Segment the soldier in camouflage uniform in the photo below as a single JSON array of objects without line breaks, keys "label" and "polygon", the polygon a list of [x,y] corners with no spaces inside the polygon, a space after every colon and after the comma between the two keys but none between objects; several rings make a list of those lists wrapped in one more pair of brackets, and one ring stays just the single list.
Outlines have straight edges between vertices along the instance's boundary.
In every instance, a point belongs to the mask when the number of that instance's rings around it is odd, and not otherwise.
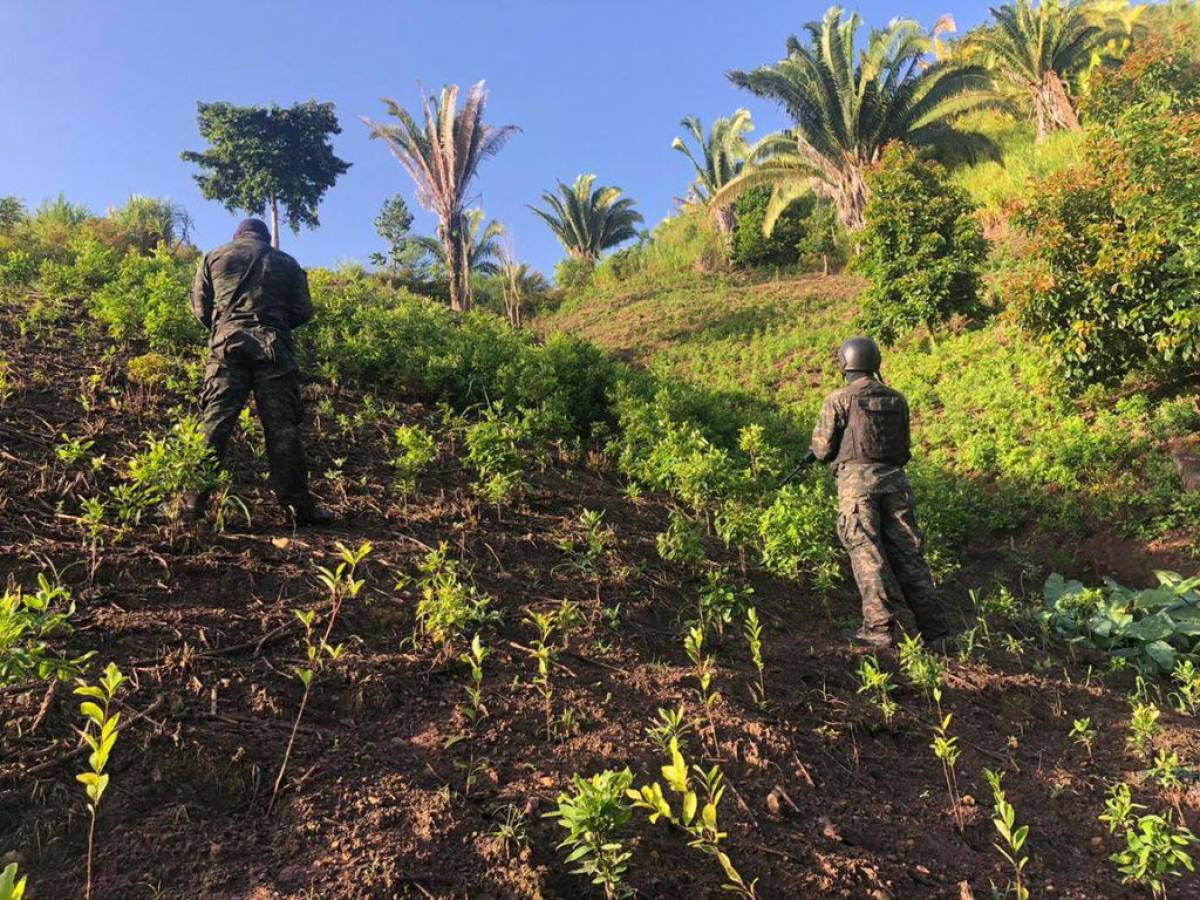
[{"label": "soldier in camouflage uniform", "polygon": [[[269,230],[260,219],[247,219],[237,227],[232,241],[209,252],[199,264],[191,290],[191,309],[196,319],[210,332],[210,354],[201,395],[202,418],[206,436],[218,459],[222,458],[241,409],[252,391],[265,434],[272,484],[280,501],[301,523],[323,525],[333,520],[330,514],[316,505],[307,487],[307,467],[300,429],[302,410],[299,369],[294,355],[291,330],[306,323],[313,315],[306,274],[291,256],[271,247]],[[184,499],[186,513],[197,519],[204,513],[207,495],[192,495]]]},{"label": "soldier in camouflage uniform", "polygon": [[838,535],[848,553],[862,600],[863,624],[854,637],[861,642],[880,647],[893,646],[895,629],[894,601],[903,599],[912,611],[926,644],[940,644],[949,632],[922,549],[923,537],[916,523],[914,495],[902,467],[911,459],[909,409],[904,397],[877,378],[881,360],[877,345],[868,338],[851,338],[839,349],[839,361],[847,383],[826,398],[813,434],[809,458],[830,464],[837,478],[839,502]]}]

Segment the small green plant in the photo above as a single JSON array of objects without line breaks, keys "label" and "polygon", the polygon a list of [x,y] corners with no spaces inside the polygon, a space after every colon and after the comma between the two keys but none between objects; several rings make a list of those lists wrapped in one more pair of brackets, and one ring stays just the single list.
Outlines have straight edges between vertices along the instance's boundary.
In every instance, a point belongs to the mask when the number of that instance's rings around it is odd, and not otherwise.
[{"label": "small green plant", "polygon": [[743,629],[752,661],[757,674],[757,684],[750,687],[756,705],[762,708],[766,706],[764,663],[762,655],[762,629],[756,609],[752,606],[747,608]]},{"label": "small green plant", "polygon": [[1005,895],[1012,894],[1019,900],[1029,900],[1030,892],[1025,882],[1024,871],[1029,861],[1029,857],[1022,854],[1029,832],[1029,825],[1015,826],[1015,809],[1008,801],[1002,786],[1003,773],[985,769],[984,773],[993,793],[993,825],[1000,838],[993,845],[1013,869],[1013,880],[1005,887]]},{"label": "small green plant", "polygon": [[468,579],[468,574],[460,562],[449,558],[446,542],[442,542],[437,549],[430,551],[419,564],[420,575],[415,579],[404,577],[396,584],[399,590],[414,582],[419,592],[416,610],[417,633],[438,645],[442,654],[449,654],[454,643],[471,627],[479,627],[497,618],[490,608],[492,598],[480,592]]},{"label": "small green plant", "polygon": [[475,633],[467,651],[460,656],[460,660],[470,667],[471,682],[464,688],[472,707],[465,711],[473,724],[478,721],[480,717],[486,713],[482,700],[483,664],[489,652],[480,639],[480,635]]},{"label": "small green plant", "polygon": [[1133,705],[1129,728],[1130,732],[1126,742],[1135,751],[1144,758],[1149,758],[1154,738],[1158,734],[1161,711],[1154,703],[1134,701]]},{"label": "small green plant", "polygon": [[94,440],[82,438],[71,438],[65,433],[61,435],[62,441],[55,448],[55,454],[59,461],[67,468],[72,467],[81,461],[87,458],[94,445]]},{"label": "small green plant", "polygon": [[668,747],[669,764],[662,766],[661,771],[670,791],[681,798],[678,813],[667,799],[660,784],[656,782],[626,792],[635,807],[646,812],[652,825],[661,819],[686,832],[690,838],[689,845],[716,859],[725,876],[724,889],[749,900],[757,897],[755,887],[757,880],[746,882],[720,845],[727,835],[719,829],[718,808],[725,791],[724,777],[717,765],[706,771],[698,766],[691,767],[700,784],[701,792],[692,789],[688,766],[674,738]]},{"label": "small green plant", "polygon": [[330,645],[329,639],[345,599],[356,599],[364,586],[364,580],[355,577],[357,567],[372,550],[371,543],[365,542],[356,550],[351,550],[339,542],[337,546],[340,561],[335,569],[317,565],[317,577],[328,593],[329,606],[323,632],[317,637],[318,614],[315,609],[293,611],[304,630],[306,653],[306,665],[295,667],[295,675],[303,686],[302,696],[268,806],[268,813],[272,810],[281,787],[299,728],[310,696],[315,677],[329,665],[340,659],[344,650],[344,644]]},{"label": "small green plant", "polygon": [[1124,877],[1124,882],[1148,886],[1156,898],[1166,898],[1166,877],[1181,877],[1184,870],[1194,873],[1194,863],[1186,848],[1200,841],[1187,827],[1175,824],[1171,812],[1166,816],[1155,815],[1135,816],[1134,811],[1145,807],[1132,801],[1129,785],[1119,782],[1111,788],[1100,820],[1108,825],[1111,834],[1123,832],[1126,847],[1109,857]]},{"label": "small green plant", "polygon": [[660,557],[669,562],[673,562],[693,569],[698,567],[705,557],[700,526],[680,511],[674,509],[669,516],[667,529],[656,536],[656,546]]},{"label": "small green plant", "polygon": [[594,585],[596,603],[600,604],[600,591],[603,575],[603,563],[615,539],[612,529],[604,523],[604,512],[599,510],[591,510],[584,508],[578,517],[577,526],[582,535],[581,540],[572,535],[564,538],[558,542],[558,546],[567,556],[567,564],[576,573],[591,580]]},{"label": "small green plant", "polygon": [[1154,764],[1148,773],[1149,779],[1155,782],[1165,790],[1174,790],[1182,787],[1182,782],[1178,775],[1181,767],[1178,754],[1174,752],[1169,753],[1164,749],[1159,749],[1154,760]]},{"label": "small green plant", "polygon": [[1097,731],[1092,725],[1092,721],[1090,717],[1083,718],[1074,720],[1069,736],[1073,742],[1084,747],[1090,760],[1092,758],[1094,742],[1097,736]]},{"label": "small green plant", "polygon": [[507,413],[500,402],[486,406],[480,420],[466,428],[465,435],[468,461],[478,475],[475,487],[481,496],[499,508],[522,492],[526,486],[525,475],[530,459],[540,455],[541,447],[538,438],[539,427],[536,413],[529,410],[518,413]]},{"label": "small green plant", "polygon": [[687,750],[687,741],[686,734],[692,730],[692,726],[687,718],[685,709],[681,706],[675,710],[668,710],[660,707],[657,711],[657,721],[645,729],[645,733],[658,750],[665,755],[669,755],[669,749],[673,741],[682,752]]},{"label": "small green plant", "polygon": [[92,863],[94,852],[96,822],[100,803],[109,783],[109,776],[105,770],[118,736],[120,713],[110,711],[119,689],[126,679],[115,663],[109,662],[97,684],[82,683],[74,689],[75,694],[84,698],[80,705],[80,711],[87,721],[81,736],[92,751],[88,758],[88,769],[76,775],[76,779],[84,786],[89,803],[90,817],[86,863],[85,898],[91,898],[92,880]]},{"label": "small green plant", "polygon": [[[942,767],[952,811],[960,833],[964,831],[964,824],[961,806],[961,799],[957,784],[956,773],[956,764],[961,752],[958,743],[958,738],[949,734],[949,729],[952,719],[952,713],[946,713],[941,718],[941,722],[933,727],[933,740],[930,746]],[[933,688],[933,695],[940,714],[941,688]]]},{"label": "small green plant", "polygon": [[720,698],[719,692],[714,688],[713,683],[716,667],[712,656],[704,651],[704,631],[699,625],[690,627],[684,639],[684,646],[688,657],[692,664],[698,684],[697,692],[706,716],[714,747],[717,742],[716,729],[713,717],[713,711]]},{"label": "small green plant", "polygon": [[406,498],[416,490],[418,478],[435,458],[437,454],[436,440],[431,433],[419,425],[400,425],[393,431],[397,452],[391,461],[397,489]]},{"label": "small green plant", "polygon": [[706,633],[714,629],[718,635],[723,635],[725,626],[731,624],[739,612],[747,608],[754,589],[748,585],[738,585],[731,580],[729,571],[723,568],[705,573],[705,584],[700,590],[698,597],[698,609],[699,623]]},{"label": "small green plant", "polygon": [[1176,709],[1181,713],[1185,712],[1193,716],[1200,714],[1200,670],[1192,659],[1182,659],[1176,665],[1172,673],[1172,680],[1178,688],[1169,695]]},{"label": "small green plant", "polygon": [[504,809],[504,816],[490,835],[499,851],[507,859],[511,854],[512,848],[522,849],[528,845],[528,824],[526,815],[519,807],[509,803]]},{"label": "small green plant", "polygon": [[558,620],[557,615],[553,612],[541,612],[529,611],[525,620],[539,632],[537,638],[532,642],[531,653],[537,664],[537,674],[532,681],[543,702],[546,740],[550,741],[553,736],[553,699],[554,693],[550,675],[557,651],[552,639]]},{"label": "small green plant", "polygon": [[95,654],[91,651],[74,658],[66,658],[52,651],[49,638],[71,633],[70,618],[76,609],[68,588],[39,571],[36,591],[29,593],[18,588],[5,591],[0,597],[0,688],[30,677],[65,680],[79,676],[82,666]]},{"label": "small green plant", "polygon": [[891,674],[880,667],[878,660],[874,655],[867,655],[861,659],[857,672],[861,683],[856,692],[860,694],[867,694],[870,700],[880,711],[886,724],[890,724],[898,709],[897,705],[889,696],[895,689]]},{"label": "small green plant", "polygon": [[633,896],[633,892],[623,881],[632,854],[626,850],[620,839],[620,833],[632,817],[633,809],[625,795],[630,791],[633,777],[631,771],[627,768],[621,771],[607,770],[585,779],[577,774],[573,776],[573,793],[559,793],[556,809],[544,815],[553,818],[568,832],[558,848],[571,850],[565,861],[579,865],[571,872],[591,877],[592,883],[604,889],[606,900]]},{"label": "small green plant", "polygon": [[944,675],[944,664],[938,656],[925,648],[922,638],[918,634],[902,638],[899,647],[899,659],[901,671],[910,683],[924,692],[928,698],[932,698],[936,692],[940,694],[940,689]]},{"label": "small green plant", "polygon": [[18,880],[18,866],[15,862],[7,865],[0,873],[0,900],[20,900],[24,899],[27,880],[27,876],[21,876]]}]

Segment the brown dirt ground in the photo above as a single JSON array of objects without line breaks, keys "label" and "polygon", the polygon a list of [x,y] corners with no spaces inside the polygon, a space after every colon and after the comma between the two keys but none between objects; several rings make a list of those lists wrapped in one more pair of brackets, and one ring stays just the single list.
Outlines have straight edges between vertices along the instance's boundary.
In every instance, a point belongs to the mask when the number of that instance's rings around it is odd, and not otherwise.
[{"label": "brown dirt ground", "polygon": [[[432,409],[411,402],[362,425],[316,414],[311,429],[316,487],[340,517],[329,531],[294,530],[269,501],[262,459],[240,445],[231,462],[254,519],[226,531],[149,525],[91,560],[74,519],[81,498],[103,492],[141,435],[172,420],[189,399],[128,384],[125,352],[59,327],[22,339],[3,309],[1,347],[19,384],[0,410],[0,578],[29,587],[41,567],[57,566],[78,602],[74,633],[52,643],[70,654],[93,649],[131,677],[98,830],[94,897],[103,898],[598,897],[561,859],[559,826],[542,817],[573,774],[629,766],[644,784],[663,762],[643,732],[659,707],[698,707],[679,633],[695,604],[695,577],[658,559],[653,542],[669,508],[662,497],[627,498],[620,477],[599,456],[562,453],[534,476],[524,502],[501,513],[477,501],[449,443],[408,505],[388,489],[387,434],[396,420],[436,423]],[[1125,749],[1130,674],[1103,675],[1099,657],[1045,653],[1031,640],[1017,657],[999,646],[949,666],[946,704],[963,752],[957,769],[966,827],[958,832],[929,740],[933,714],[922,695],[903,684],[895,694],[902,711],[890,726],[856,691],[856,655],[838,635],[854,618],[854,598],[843,587],[824,605],[804,589],[750,572],[764,626],[769,711],[750,701],[751,664],[734,627],[720,641],[715,745],[692,735],[690,756],[709,765],[719,760],[733,790],[721,806],[730,857],[764,897],[984,897],[1007,876],[994,848],[985,767],[1002,768],[1019,823],[1029,823],[1033,895],[1099,899],[1131,895],[1106,858],[1117,846],[1098,821],[1106,785],[1122,777],[1135,784],[1138,801],[1160,810],[1174,805],[1197,829],[1200,792],[1194,776],[1200,745],[1194,721],[1165,710],[1159,746],[1174,748],[1192,768],[1187,789],[1164,793],[1143,783],[1144,764]],[[81,897],[88,813],[74,774],[82,766],[70,689],[38,683],[0,688],[0,848],[29,872],[33,899]],[[393,587],[431,547],[445,540],[505,616],[486,632],[485,718],[472,730],[463,714],[465,667],[412,640],[414,593]],[[344,611],[336,632],[348,654],[316,685],[276,809],[265,808],[301,693],[292,671],[304,649],[291,609],[324,606],[313,566],[332,563],[336,543],[374,547],[361,569],[367,587]],[[719,868],[671,830],[636,817],[624,838],[634,854],[629,880],[642,898],[717,897]],[[618,629],[592,617],[572,633],[554,671],[555,711],[576,710],[578,731],[547,742],[522,613],[572,598],[591,614],[597,588],[603,605],[621,607]],[[558,544],[584,507],[603,510],[617,538],[598,585],[569,572]],[[982,543],[944,594],[952,603],[972,585],[1023,584],[1012,556]],[[53,449],[63,433],[91,436],[108,460],[99,473],[63,467]],[[491,835],[510,808],[524,814],[527,840],[504,850]],[[1100,731],[1092,759],[1067,739],[1072,719],[1087,715]],[[347,417],[362,408],[359,394],[314,384]],[[1194,881],[1173,883],[1172,896],[1200,897]],[[713,557],[737,565],[716,545]]]}]

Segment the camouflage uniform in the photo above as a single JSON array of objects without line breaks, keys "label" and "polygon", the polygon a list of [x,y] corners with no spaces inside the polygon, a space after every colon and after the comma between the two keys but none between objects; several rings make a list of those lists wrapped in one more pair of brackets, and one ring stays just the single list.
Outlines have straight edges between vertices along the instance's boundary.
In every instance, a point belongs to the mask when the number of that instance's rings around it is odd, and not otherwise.
[{"label": "camouflage uniform", "polygon": [[922,552],[923,538],[916,522],[913,492],[902,467],[910,460],[908,405],[901,394],[865,374],[853,380],[826,397],[812,438],[811,451],[817,459],[831,464],[837,479],[839,501],[838,534],[848,553],[862,600],[864,637],[884,638],[894,627],[894,600],[905,600],[915,616],[920,633],[929,641],[946,635],[949,630],[936,596],[931,574]]},{"label": "camouflage uniform", "polygon": [[275,249],[256,233],[240,230],[233,241],[209,252],[198,265],[190,294],[193,316],[210,331],[210,349],[201,396],[202,420],[207,438],[218,458],[222,458],[240,412],[252,391],[264,429],[273,487],[282,504],[300,510],[313,506],[307,485],[307,466],[300,430],[303,409],[300,391],[300,376],[290,332],[313,316],[306,274],[291,256]]}]

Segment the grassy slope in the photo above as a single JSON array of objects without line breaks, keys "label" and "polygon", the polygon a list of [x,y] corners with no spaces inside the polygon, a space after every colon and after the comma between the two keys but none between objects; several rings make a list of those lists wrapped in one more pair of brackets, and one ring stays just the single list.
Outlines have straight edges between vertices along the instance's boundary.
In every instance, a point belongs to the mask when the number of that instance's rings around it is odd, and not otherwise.
[{"label": "grassy slope", "polygon": [[[1093,391],[1082,399],[1072,398],[1062,385],[1046,352],[1001,315],[983,326],[929,340],[914,337],[886,354],[884,375],[912,398],[920,461],[916,474],[930,515],[950,519],[940,523],[943,530],[958,533],[980,516],[999,529],[1023,528],[1033,515],[1045,531],[1083,535],[1108,522],[1148,540],[1183,525],[1192,508],[1178,496],[1176,479],[1161,446],[1189,417],[1188,397],[1159,403],[1140,392]],[[850,275],[768,279],[691,272],[660,278],[639,277],[623,284],[607,281],[572,298],[538,324],[544,331],[567,330],[617,350],[631,359],[675,374],[738,402],[738,398],[781,412],[803,437],[825,393],[838,382],[832,352],[853,329],[861,280]],[[1145,567],[1124,568],[1116,553],[1104,572],[1147,577]],[[1188,558],[1168,553],[1156,562],[1186,566]]]}]

